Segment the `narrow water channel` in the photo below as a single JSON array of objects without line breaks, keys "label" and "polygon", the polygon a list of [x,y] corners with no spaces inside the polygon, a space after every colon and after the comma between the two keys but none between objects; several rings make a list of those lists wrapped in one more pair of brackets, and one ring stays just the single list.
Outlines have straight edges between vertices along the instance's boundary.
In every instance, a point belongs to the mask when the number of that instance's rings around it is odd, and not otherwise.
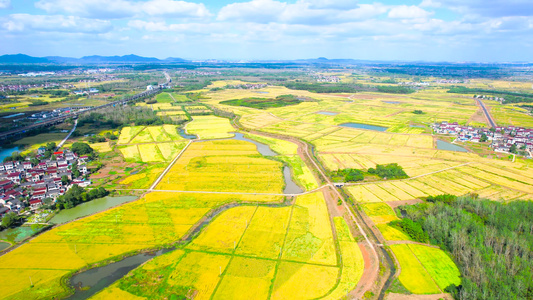
[{"label": "narrow water channel", "polygon": [[245,138],[243,134],[241,133],[233,132],[231,133],[235,135],[236,136],[230,139],[245,141],[255,144],[257,148],[258,152],[264,156],[274,156],[279,155],[279,154],[275,152],[267,145],[256,141],[251,139]]},{"label": "narrow water channel", "polygon": [[[126,275],[131,271],[147,261],[175,249],[164,249],[154,253],[148,254],[139,254],[105,266],[88,270],[73,276],[70,281],[71,285],[75,287],[75,294],[65,299],[74,300],[82,300],[87,299],[109,286]],[[213,211],[196,227],[187,240],[188,241],[195,237],[202,229],[211,222],[212,218],[226,210],[243,204],[229,204],[218,208]],[[304,192],[292,179],[291,175],[291,171],[288,166],[284,166],[283,172],[285,183],[284,194],[300,194]],[[244,137],[243,133],[234,133],[235,137],[230,139],[246,141],[255,144],[259,153],[265,156],[275,156],[279,153],[272,151],[268,145]],[[270,204],[264,206],[280,207],[291,205],[290,201],[284,203]]]},{"label": "narrow water channel", "polygon": [[125,258],[119,261],[102,267],[91,269],[73,276],[70,281],[71,285],[75,287],[75,293],[67,298],[64,299],[75,300],[82,300],[87,299],[123,277],[131,271],[147,261],[175,249],[164,249],[153,253],[144,253]]},{"label": "narrow water channel", "polygon": [[197,139],[197,136],[192,134],[187,134],[184,129],[179,129],[178,133],[181,134],[179,135],[186,139]]}]

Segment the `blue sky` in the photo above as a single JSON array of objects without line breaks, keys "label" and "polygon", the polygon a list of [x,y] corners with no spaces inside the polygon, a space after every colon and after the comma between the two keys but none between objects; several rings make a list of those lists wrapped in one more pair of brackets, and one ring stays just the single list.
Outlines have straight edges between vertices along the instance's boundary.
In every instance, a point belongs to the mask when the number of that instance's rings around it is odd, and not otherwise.
[{"label": "blue sky", "polygon": [[435,61],[473,61],[482,62],[533,61],[533,0],[405,0],[401,1],[305,0],[192,0],[184,1],[162,0],[0,0],[0,54],[22,53],[34,56],[62,56],[79,57],[87,55],[117,55],[134,54],[161,58],[180,57],[191,59],[228,59],[232,60],[313,58],[320,57],[374,60]]}]

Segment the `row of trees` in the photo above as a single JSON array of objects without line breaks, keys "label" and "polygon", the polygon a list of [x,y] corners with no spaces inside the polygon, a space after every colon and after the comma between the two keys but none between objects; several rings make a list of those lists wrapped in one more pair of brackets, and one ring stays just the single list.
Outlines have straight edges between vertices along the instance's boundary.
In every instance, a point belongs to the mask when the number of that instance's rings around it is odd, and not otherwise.
[{"label": "row of trees", "polygon": [[505,100],[504,103],[514,103],[529,102],[533,102],[533,94],[529,93],[514,92],[510,91],[500,90],[492,90],[476,88],[469,88],[462,86],[454,86],[448,90],[448,93],[473,94],[485,94],[494,95],[500,97],[504,97]]},{"label": "row of trees", "polygon": [[377,175],[382,178],[387,179],[401,179],[408,178],[408,176],[404,171],[402,167],[396,163],[390,163],[392,164],[382,165],[376,165],[376,168],[369,168],[367,172],[373,175]]},{"label": "row of trees", "polygon": [[93,112],[80,116],[78,123],[80,127],[86,124],[90,124],[97,127],[117,128],[123,126],[127,126],[133,123],[136,125],[152,125],[173,124],[177,123],[167,116],[158,116],[157,111],[153,111],[147,107],[125,106],[126,107],[121,106],[119,107],[108,108],[98,111],[100,112]]},{"label": "row of trees", "polygon": [[[405,218],[395,225],[400,227],[416,240],[423,241],[418,235],[418,230],[411,231],[405,228],[421,228],[432,244],[436,244],[450,253],[457,264],[463,277],[462,284],[458,287],[452,286],[447,289],[457,299],[533,299],[533,202],[525,201],[515,201],[507,204],[486,200],[477,199],[477,194],[457,198],[451,194],[428,198],[428,201],[420,204],[400,207]],[[413,224],[404,226],[410,222]]]},{"label": "row of trees", "polygon": [[95,199],[100,198],[107,196],[110,193],[102,187],[101,187],[87,191],[83,188],[75,184],[63,195],[59,196],[55,204],[56,208],[60,209],[60,210],[64,209],[68,209],[76,206],[81,203]]},{"label": "row of trees", "polygon": [[356,169],[341,169],[339,170],[333,171],[331,175],[336,182],[338,179],[342,179],[344,183],[345,182],[352,182],[363,181],[364,179],[364,175],[363,171]]},{"label": "row of trees", "polygon": [[336,170],[330,173],[331,176],[334,181],[352,182],[363,181],[365,178],[365,176],[372,175],[376,175],[384,179],[399,179],[408,178],[408,175],[404,172],[403,168],[396,163],[393,163],[385,165],[376,165],[376,168],[369,168],[366,172],[362,170],[349,168]]}]

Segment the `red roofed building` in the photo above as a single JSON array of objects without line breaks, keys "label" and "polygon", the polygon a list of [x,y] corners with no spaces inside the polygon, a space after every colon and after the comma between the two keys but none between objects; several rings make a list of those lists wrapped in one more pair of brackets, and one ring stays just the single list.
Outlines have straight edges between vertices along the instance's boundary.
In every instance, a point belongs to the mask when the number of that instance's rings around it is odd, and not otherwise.
[{"label": "red roofed building", "polygon": [[31,207],[35,209],[36,208],[42,205],[42,200],[38,199],[31,199],[29,202]]}]

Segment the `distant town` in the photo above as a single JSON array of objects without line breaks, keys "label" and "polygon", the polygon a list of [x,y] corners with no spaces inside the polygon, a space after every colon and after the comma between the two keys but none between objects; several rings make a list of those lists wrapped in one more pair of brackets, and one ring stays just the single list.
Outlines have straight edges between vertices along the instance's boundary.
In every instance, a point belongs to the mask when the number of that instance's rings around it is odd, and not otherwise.
[{"label": "distant town", "polygon": [[533,129],[528,129],[521,127],[510,126],[504,127],[499,126],[494,128],[479,128],[468,126],[459,125],[457,122],[451,123],[445,122],[433,124],[433,129],[436,134],[445,134],[457,136],[458,141],[485,142],[491,141],[490,146],[495,152],[511,153],[518,154],[519,151],[524,151],[528,153],[527,157],[532,157],[533,149]]}]

